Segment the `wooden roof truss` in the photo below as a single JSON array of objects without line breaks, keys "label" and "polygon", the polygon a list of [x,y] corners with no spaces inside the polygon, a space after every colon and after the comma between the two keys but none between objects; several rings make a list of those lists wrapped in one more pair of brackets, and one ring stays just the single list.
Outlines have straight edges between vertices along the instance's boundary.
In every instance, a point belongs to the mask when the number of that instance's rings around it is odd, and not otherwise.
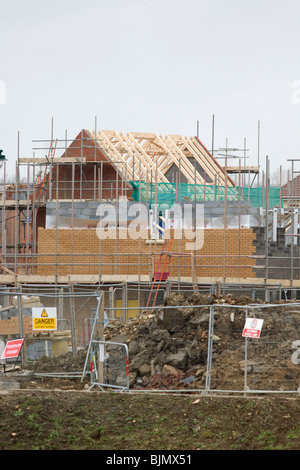
[{"label": "wooden roof truss", "polygon": [[[112,131],[99,130],[95,134],[95,131],[89,131],[92,138],[126,181],[134,180],[153,181],[157,178],[157,183],[168,183],[170,182],[165,175],[174,164],[183,176],[184,175],[189,184],[205,184],[204,176],[198,172],[193,160],[199,164],[202,169],[210,178],[213,182],[215,181],[220,185],[225,184],[226,178],[225,172],[209,153],[197,138],[192,137],[190,138],[179,135],[167,135],[163,136],[152,133],[141,133],[137,132],[119,133]],[[232,181],[227,177],[227,182],[228,186],[233,186]]]}]

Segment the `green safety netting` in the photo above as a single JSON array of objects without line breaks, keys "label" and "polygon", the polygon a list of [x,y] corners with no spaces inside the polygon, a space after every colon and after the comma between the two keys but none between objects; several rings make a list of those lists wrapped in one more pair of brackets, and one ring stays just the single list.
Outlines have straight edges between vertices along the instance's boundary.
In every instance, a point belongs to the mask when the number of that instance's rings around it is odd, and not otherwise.
[{"label": "green safety netting", "polygon": [[[180,185],[173,183],[159,183],[155,184],[142,181],[131,181],[130,183],[134,190],[131,197],[136,201],[146,202],[150,206],[156,203],[159,205],[165,204],[171,207],[175,202],[188,200],[195,201],[224,201],[226,192],[228,201],[238,201],[239,197],[245,201],[250,200],[252,207],[261,207],[265,206],[266,199],[266,191],[261,187],[248,188],[228,187],[212,185],[198,185],[181,183]],[[280,196],[280,187],[271,187],[269,194],[269,203],[270,207],[282,207],[282,202]]]},{"label": "green safety netting", "polygon": [[[261,187],[254,187],[250,189],[250,199],[252,207],[264,207],[266,203],[266,189]],[[283,203],[282,203],[280,187],[270,187],[269,192],[269,201],[268,201],[270,208],[277,207],[283,207]],[[243,188],[244,197],[245,201],[249,199],[249,188]]]}]

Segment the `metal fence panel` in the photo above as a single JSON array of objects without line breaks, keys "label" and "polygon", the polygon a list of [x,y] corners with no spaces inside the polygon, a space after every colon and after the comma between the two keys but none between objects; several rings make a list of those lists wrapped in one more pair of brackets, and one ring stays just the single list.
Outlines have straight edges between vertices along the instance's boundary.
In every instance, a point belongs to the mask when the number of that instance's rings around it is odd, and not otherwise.
[{"label": "metal fence panel", "polygon": [[126,344],[93,340],[91,343],[90,357],[91,371],[91,389],[96,386],[102,390],[105,388],[110,388],[117,389],[121,391],[129,390],[129,364],[128,349]]},{"label": "metal fence panel", "polygon": [[[71,350],[75,357],[78,347],[85,346],[80,327],[84,318],[90,314],[92,308],[96,305],[99,293],[96,288],[86,288],[74,286],[60,286],[26,285],[25,286],[5,287],[0,288],[0,341],[4,342],[11,338],[20,337],[25,339],[20,357],[22,364],[26,364],[28,360],[37,360],[44,355],[50,357],[62,354]],[[45,320],[43,324],[34,321],[36,309],[40,310],[39,316]],[[47,322],[47,316],[53,316],[55,320]]]},{"label": "metal fence panel", "polygon": [[[206,390],[233,392],[243,391],[248,392],[265,392],[298,393],[300,380],[300,361],[298,357],[300,343],[298,336],[300,321],[300,304],[267,304],[269,305],[224,307],[214,306],[210,308],[210,324],[206,386]],[[247,318],[263,319],[263,326],[259,337],[243,337],[242,333]]]}]

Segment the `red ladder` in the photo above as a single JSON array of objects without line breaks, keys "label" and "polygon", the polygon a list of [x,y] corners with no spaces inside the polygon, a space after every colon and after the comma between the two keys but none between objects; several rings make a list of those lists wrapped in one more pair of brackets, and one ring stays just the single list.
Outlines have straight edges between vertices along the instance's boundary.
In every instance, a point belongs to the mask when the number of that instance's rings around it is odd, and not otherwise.
[{"label": "red ladder", "polygon": [[[166,244],[166,240],[165,240],[162,251],[161,251],[158,262],[157,269],[154,273],[153,278],[153,280],[146,307],[148,307],[150,302],[152,292],[157,281],[158,281],[158,285],[157,286],[155,295],[152,306],[153,308],[155,305],[159,289],[160,286],[162,281],[167,279],[169,276],[169,272],[165,272],[166,266],[170,264],[171,260],[171,256],[170,252],[173,240],[174,239],[171,239],[169,245],[168,251],[166,253],[164,250]],[[165,258],[162,270],[161,272],[158,271],[164,255],[165,255]],[[155,261],[154,259],[154,263],[155,265]]]}]

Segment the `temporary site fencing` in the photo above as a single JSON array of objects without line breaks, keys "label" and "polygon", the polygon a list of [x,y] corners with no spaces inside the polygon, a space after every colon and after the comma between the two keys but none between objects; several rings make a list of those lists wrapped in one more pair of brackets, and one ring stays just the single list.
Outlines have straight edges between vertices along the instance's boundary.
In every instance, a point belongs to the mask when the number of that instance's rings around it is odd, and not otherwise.
[{"label": "temporary site fencing", "polygon": [[[43,355],[54,357],[70,351],[75,358],[80,350],[86,350],[86,362],[83,370],[74,372],[73,376],[81,377],[90,376],[92,388],[96,386],[101,389],[132,390],[129,386],[130,365],[133,358],[126,343],[103,340],[104,328],[116,318],[121,323],[129,325],[140,313],[151,313],[152,319],[159,315],[171,336],[184,339],[185,324],[190,324],[189,334],[191,338],[188,344],[183,344],[182,348],[187,354],[201,351],[201,361],[194,363],[188,382],[182,382],[182,388],[172,389],[134,388],[134,392],[166,392],[251,394],[266,393],[300,394],[300,341],[299,335],[300,313],[300,302],[284,302],[286,293],[278,286],[242,286],[198,286],[198,293],[209,294],[239,292],[240,296],[251,293],[252,302],[241,305],[225,303],[167,305],[162,300],[165,295],[178,292],[193,296],[195,285],[160,286],[162,298],[155,306],[146,306],[146,300],[149,295],[149,286],[126,285],[98,286],[45,286],[27,285],[0,289],[1,323],[0,338],[3,344],[9,338],[25,338],[25,344],[18,359],[25,368],[29,361],[36,361]],[[57,321],[56,329],[34,327],[35,312],[48,315],[54,307]],[[242,336],[248,318],[264,320],[259,337]],[[82,324],[89,325],[84,344]],[[260,298],[271,298],[273,303],[262,302]],[[57,370],[57,376],[69,376],[73,373],[62,374]],[[8,328],[14,323],[13,335]],[[136,303],[137,297],[142,302]]]},{"label": "temporary site fencing", "polygon": [[48,286],[50,285],[26,285],[0,288],[0,336],[2,341],[8,338],[17,337],[25,338],[25,342],[21,357],[23,363],[37,360],[43,355],[51,357],[70,351],[75,355],[78,348],[82,347],[82,338],[78,331],[78,326],[81,321],[81,317],[89,317],[93,308],[97,308],[99,301],[99,289],[70,285],[62,285]]},{"label": "temporary site fencing", "polygon": [[[122,391],[129,390],[129,364],[128,347],[126,344],[93,340],[91,344],[87,358],[90,357],[90,369],[91,385],[90,389],[97,387],[102,391],[106,388]],[[86,371],[83,372],[83,378],[86,374]]]},{"label": "temporary site fencing", "polygon": [[[209,337],[207,364],[206,389],[227,392],[261,393],[265,392],[280,393],[292,392],[300,394],[300,374],[298,354],[299,340],[298,336],[300,315],[300,303],[290,303],[288,304],[263,304],[243,306],[234,306],[222,307],[218,305],[210,306]],[[263,325],[259,337],[243,336],[242,334],[247,319],[260,319]]]},{"label": "temporary site fencing", "polygon": [[[201,358],[198,364],[193,363],[194,376],[190,375],[181,381],[182,387],[175,388],[163,386],[162,388],[134,387],[135,393],[147,393],[163,392],[167,393],[236,394],[248,395],[259,394],[300,394],[300,341],[298,337],[300,314],[300,303],[289,303],[236,305],[224,304],[203,305],[157,306],[156,314],[161,320],[160,328],[166,328],[178,340],[185,338],[194,330],[194,336],[182,346],[181,352],[186,355],[186,369],[189,355]],[[93,341],[92,362],[92,387],[97,386],[101,389],[106,387],[129,391],[129,381],[130,365],[132,358],[128,352],[126,344]],[[256,336],[244,330],[248,319],[262,324],[261,330],[255,330]],[[153,316],[153,308],[141,308],[144,313],[149,310]],[[191,327],[187,333],[185,323],[190,322]],[[144,338],[140,335],[140,341],[144,344]],[[152,361],[155,365],[156,358],[152,356]],[[142,352],[147,358],[147,351]],[[193,320],[188,319],[193,314]]]}]

